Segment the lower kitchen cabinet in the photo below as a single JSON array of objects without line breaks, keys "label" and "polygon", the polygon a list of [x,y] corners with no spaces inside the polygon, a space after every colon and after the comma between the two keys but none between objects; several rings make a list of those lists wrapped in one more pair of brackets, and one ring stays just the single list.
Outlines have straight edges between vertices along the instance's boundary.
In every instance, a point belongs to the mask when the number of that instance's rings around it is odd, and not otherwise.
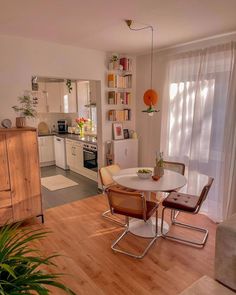
[{"label": "lower kitchen cabinet", "polygon": [[32,128],[12,128],[8,129],[0,129],[0,226],[8,222],[15,222],[35,216],[43,216],[42,209],[41,187],[40,180],[40,173],[38,151],[38,145],[36,129]]},{"label": "lower kitchen cabinet", "polygon": [[83,169],[83,143],[80,142],[67,139],[66,140],[66,152],[67,164],[72,171],[80,173]]},{"label": "lower kitchen cabinet", "polygon": [[39,149],[39,153],[40,165],[41,167],[50,166],[55,164],[55,158],[54,141],[54,137],[53,135],[51,136],[44,136],[38,137]]},{"label": "lower kitchen cabinet", "polygon": [[[66,140],[66,154],[67,164],[71,170],[80,174],[95,181],[97,181],[97,171],[87,168],[85,162],[87,161],[88,163],[88,158],[86,161],[85,146],[85,145],[89,145],[78,141],[67,139]],[[89,151],[87,151],[87,153],[92,153]],[[97,163],[97,157],[96,159],[96,165]],[[97,156],[97,151],[96,154]]]}]

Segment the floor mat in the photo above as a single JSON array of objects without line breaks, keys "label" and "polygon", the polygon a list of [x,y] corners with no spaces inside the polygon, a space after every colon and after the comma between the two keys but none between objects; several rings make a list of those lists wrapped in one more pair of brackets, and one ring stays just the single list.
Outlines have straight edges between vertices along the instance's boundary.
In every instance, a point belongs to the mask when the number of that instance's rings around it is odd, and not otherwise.
[{"label": "floor mat", "polygon": [[78,185],[78,183],[73,181],[70,179],[62,175],[57,175],[53,176],[41,178],[41,184],[49,190],[52,191],[58,190],[66,188],[73,186]]}]

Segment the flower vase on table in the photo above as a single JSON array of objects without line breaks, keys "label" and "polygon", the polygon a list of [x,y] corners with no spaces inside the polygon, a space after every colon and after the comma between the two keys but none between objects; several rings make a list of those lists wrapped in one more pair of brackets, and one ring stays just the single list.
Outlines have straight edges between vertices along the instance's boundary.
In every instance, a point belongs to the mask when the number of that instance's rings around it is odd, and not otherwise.
[{"label": "flower vase on table", "polygon": [[79,133],[81,137],[84,137],[84,126],[80,126],[79,129],[80,130]]},{"label": "flower vase on table", "polygon": [[164,166],[163,153],[159,153],[159,154],[156,158],[156,166],[154,168],[153,179],[155,180],[159,180],[164,174]]},{"label": "flower vase on table", "polygon": [[77,122],[79,129],[81,138],[82,137],[84,137],[84,124],[89,120],[87,119],[86,119],[82,117],[81,118],[77,118],[76,120],[76,124]]}]

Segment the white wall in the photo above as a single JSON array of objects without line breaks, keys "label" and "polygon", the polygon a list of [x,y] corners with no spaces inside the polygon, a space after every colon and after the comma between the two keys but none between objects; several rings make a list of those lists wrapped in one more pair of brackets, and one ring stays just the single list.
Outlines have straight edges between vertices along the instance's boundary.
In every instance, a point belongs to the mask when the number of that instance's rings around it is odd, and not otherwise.
[{"label": "white wall", "polygon": [[154,166],[155,162],[155,152],[160,150],[160,141],[162,109],[162,104],[163,100],[168,98],[163,96],[165,79],[166,78],[167,64],[171,56],[181,52],[193,50],[231,41],[232,40],[236,40],[236,34],[218,38],[212,38],[175,47],[159,51],[154,54],[153,65],[153,88],[159,93],[159,100],[156,109],[160,109],[160,113],[155,113],[152,118],[145,113],[140,112],[148,107],[143,102],[143,94],[150,86],[150,55],[141,55],[136,58],[136,78],[137,76],[136,85],[136,98],[137,102],[136,109],[136,126],[139,139],[139,165],[144,166]]},{"label": "white wall", "polygon": [[43,76],[50,77],[99,80],[101,81],[101,98],[98,103],[98,128],[99,164],[101,165],[104,159],[104,150],[103,146],[105,135],[110,131],[100,127],[105,126],[105,117],[103,107],[105,100],[104,89],[106,74],[106,53],[101,51],[92,50],[46,42],[16,37],[4,36],[0,36],[0,121],[5,118],[10,118],[14,124],[16,115],[11,107],[17,103],[17,97],[23,94],[24,90],[31,89],[31,76]]}]

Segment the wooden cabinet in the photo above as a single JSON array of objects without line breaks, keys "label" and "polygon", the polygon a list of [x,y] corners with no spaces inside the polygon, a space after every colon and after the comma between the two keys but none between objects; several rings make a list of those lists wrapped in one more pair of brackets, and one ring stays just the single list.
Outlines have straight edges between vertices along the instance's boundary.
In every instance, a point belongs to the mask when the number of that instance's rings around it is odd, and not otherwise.
[{"label": "wooden cabinet", "polygon": [[[7,151],[6,142],[6,138],[5,134],[1,134],[0,132],[0,192],[3,191],[9,190],[10,188],[9,173],[8,168]],[[0,201],[1,203],[1,199]]]},{"label": "wooden cabinet", "polygon": [[55,160],[54,141],[54,137],[53,135],[51,136],[44,136],[38,137],[39,149],[39,153],[40,165],[41,167],[50,166],[55,164]]},{"label": "wooden cabinet", "polygon": [[14,222],[26,219],[30,217],[42,215],[41,187],[40,178],[40,174],[38,154],[38,146],[36,129],[32,128],[24,128],[20,129],[12,128],[5,130],[0,130],[0,150],[1,148],[0,157],[1,164],[0,171],[0,177],[1,181],[0,186],[0,224],[13,221]]}]

